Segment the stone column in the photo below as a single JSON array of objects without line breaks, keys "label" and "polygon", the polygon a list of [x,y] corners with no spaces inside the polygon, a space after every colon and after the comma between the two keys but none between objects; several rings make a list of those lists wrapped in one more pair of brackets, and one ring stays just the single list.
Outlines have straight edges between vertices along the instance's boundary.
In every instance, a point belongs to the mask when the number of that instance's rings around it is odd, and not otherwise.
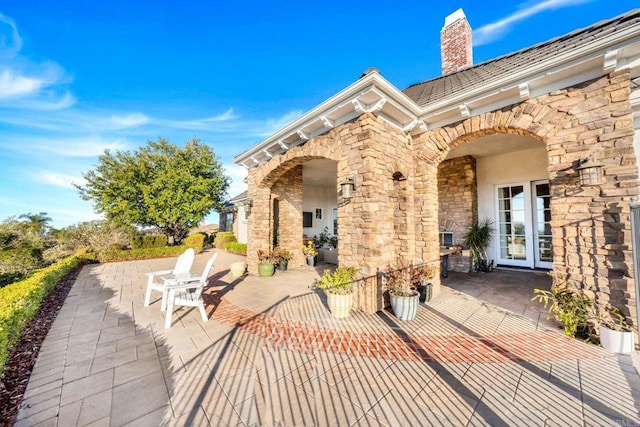
[{"label": "stone column", "polygon": [[[289,261],[289,266],[299,266],[305,263],[301,248],[302,244],[303,226],[302,220],[303,200],[303,166],[299,165],[294,167],[280,177],[280,179],[272,186],[272,198],[279,200],[279,230],[278,243],[279,247],[286,249],[292,252],[294,258]],[[274,218],[271,218],[272,225]]]},{"label": "stone column", "polygon": [[269,187],[255,185],[258,179],[258,168],[253,168],[248,170],[248,200],[252,201],[253,206],[247,222],[247,263],[249,274],[258,274],[258,259],[257,254],[259,250],[267,251],[271,249],[270,235],[271,225],[271,192]]},{"label": "stone column", "polygon": [[[415,226],[416,246],[416,257],[425,262],[432,263],[439,267],[440,262],[439,247],[438,179],[438,166],[419,158],[416,158],[415,165],[415,202],[416,222]],[[438,295],[441,290],[440,274],[436,276],[432,282],[434,295]]]}]

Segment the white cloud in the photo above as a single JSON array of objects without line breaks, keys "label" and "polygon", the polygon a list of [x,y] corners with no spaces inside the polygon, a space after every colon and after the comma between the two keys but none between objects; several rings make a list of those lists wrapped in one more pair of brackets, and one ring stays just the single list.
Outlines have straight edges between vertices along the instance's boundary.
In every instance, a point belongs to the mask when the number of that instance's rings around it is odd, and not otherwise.
[{"label": "white cloud", "polygon": [[43,85],[42,79],[31,78],[15,74],[12,70],[5,70],[0,73],[0,98],[18,97],[38,92]]},{"label": "white cloud", "polygon": [[49,171],[45,171],[40,174],[40,178],[47,184],[67,188],[75,188],[72,184],[85,185],[85,180],[81,177],[64,174]]},{"label": "white cloud", "polygon": [[61,156],[80,158],[96,157],[102,154],[106,148],[113,151],[123,151],[129,149],[129,144],[124,140],[117,138],[112,140],[104,139],[100,137],[78,137],[66,139],[57,139],[41,138],[23,139],[19,145],[11,144],[4,147],[18,151],[41,152],[45,152]]},{"label": "white cloud", "polygon": [[22,41],[14,21],[10,18],[0,13],[0,52],[7,54],[13,54],[19,51],[22,47]]},{"label": "white cloud", "polygon": [[510,15],[491,23],[483,26],[473,31],[473,42],[474,46],[478,46],[488,44],[503,37],[511,30],[514,23],[523,20],[539,13],[551,10],[578,5],[590,2],[591,0],[546,0],[536,3],[529,2],[518,5],[519,9]]},{"label": "white cloud", "polygon": [[189,120],[170,120],[158,119],[153,121],[159,125],[163,125],[171,128],[182,129],[196,130],[200,129],[211,130],[214,126],[220,130],[224,129],[219,127],[219,124],[231,121],[239,117],[234,114],[232,109],[228,109],[227,111],[219,115],[206,118]]},{"label": "white cloud", "polygon": [[51,60],[38,61],[29,56],[21,54],[22,41],[16,25],[12,19],[0,13],[0,107],[52,110],[66,108],[75,101],[64,87],[71,79],[62,67]]},{"label": "white cloud", "polygon": [[296,119],[300,117],[304,113],[299,110],[293,110],[286,113],[282,116],[277,118],[272,119],[268,119],[265,123],[261,125],[256,134],[263,137],[267,137],[270,136],[291,123]]},{"label": "white cloud", "polygon": [[141,113],[134,113],[124,116],[112,115],[109,120],[115,127],[120,128],[124,128],[135,127],[143,125],[149,123],[149,117]]}]

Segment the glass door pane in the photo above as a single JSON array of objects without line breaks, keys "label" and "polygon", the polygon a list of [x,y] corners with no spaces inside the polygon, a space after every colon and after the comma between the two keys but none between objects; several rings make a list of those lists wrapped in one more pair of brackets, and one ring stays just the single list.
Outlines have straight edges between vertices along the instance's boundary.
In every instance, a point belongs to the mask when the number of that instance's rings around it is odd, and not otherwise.
[{"label": "glass door pane", "polygon": [[536,252],[535,256],[536,266],[546,268],[552,268],[553,255],[552,248],[551,218],[550,201],[551,200],[549,182],[535,182],[534,187],[535,207],[534,218],[535,222],[534,229],[535,246]]},{"label": "glass door pane", "polygon": [[500,254],[502,259],[526,259],[526,249],[524,219],[524,191],[523,186],[514,186],[499,189],[500,245]]},{"label": "glass door pane", "polygon": [[528,191],[525,191],[525,185],[516,185],[512,186],[498,187],[498,230],[499,254],[500,262],[507,264],[522,265],[527,262],[527,229],[526,225],[527,217],[527,204],[526,199]]}]

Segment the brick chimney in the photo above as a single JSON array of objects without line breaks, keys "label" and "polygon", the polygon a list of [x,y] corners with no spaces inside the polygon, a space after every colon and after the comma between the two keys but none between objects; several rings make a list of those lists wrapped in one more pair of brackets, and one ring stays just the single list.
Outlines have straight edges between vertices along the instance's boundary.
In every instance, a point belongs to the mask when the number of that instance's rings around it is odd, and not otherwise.
[{"label": "brick chimney", "polygon": [[453,13],[446,17],[444,26],[440,32],[441,44],[441,62],[442,74],[445,75],[473,65],[472,50],[472,31],[470,26],[462,9],[460,8]]}]

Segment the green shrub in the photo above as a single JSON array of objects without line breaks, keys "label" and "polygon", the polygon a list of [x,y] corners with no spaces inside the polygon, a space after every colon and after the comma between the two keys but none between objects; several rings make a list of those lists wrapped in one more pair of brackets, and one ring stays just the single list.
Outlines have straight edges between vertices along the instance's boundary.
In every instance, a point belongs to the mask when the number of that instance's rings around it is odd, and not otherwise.
[{"label": "green shrub", "polygon": [[43,256],[42,258],[43,250],[40,248],[25,248],[23,249],[10,249],[0,251],[0,273],[5,274],[10,274],[19,273],[24,275],[29,274],[35,270],[44,266]]},{"label": "green shrub", "polygon": [[162,247],[167,245],[167,236],[163,234],[139,234],[131,237],[131,245],[132,249],[151,248],[155,248]]},{"label": "green shrub", "polygon": [[229,252],[246,256],[247,249],[247,245],[243,243],[235,242],[228,242],[224,244],[224,249]]},{"label": "green shrub", "polygon": [[214,246],[219,249],[223,249],[224,248],[224,244],[230,242],[236,242],[237,240],[233,232],[218,232],[216,235],[214,242]]},{"label": "green shrub", "polygon": [[65,258],[47,267],[37,271],[30,276],[22,280],[0,288],[0,327],[0,377],[2,375],[9,352],[12,347],[19,338],[24,327],[36,314],[44,297],[50,292],[61,279],[81,262],[85,260],[84,251],[80,251],[73,255]]},{"label": "green shrub", "polygon": [[24,278],[25,274],[24,274],[16,272],[12,273],[0,273],[0,288],[13,283]]},{"label": "green shrub", "polygon": [[203,248],[206,235],[200,233],[196,233],[188,236],[183,240],[182,245],[185,246],[194,248],[197,252],[201,252]]},{"label": "green shrub", "polygon": [[157,248],[145,248],[126,250],[109,250],[98,252],[97,257],[100,262],[111,262],[136,260],[165,257],[176,256],[184,252],[188,247],[184,245],[179,246],[168,246]]}]

